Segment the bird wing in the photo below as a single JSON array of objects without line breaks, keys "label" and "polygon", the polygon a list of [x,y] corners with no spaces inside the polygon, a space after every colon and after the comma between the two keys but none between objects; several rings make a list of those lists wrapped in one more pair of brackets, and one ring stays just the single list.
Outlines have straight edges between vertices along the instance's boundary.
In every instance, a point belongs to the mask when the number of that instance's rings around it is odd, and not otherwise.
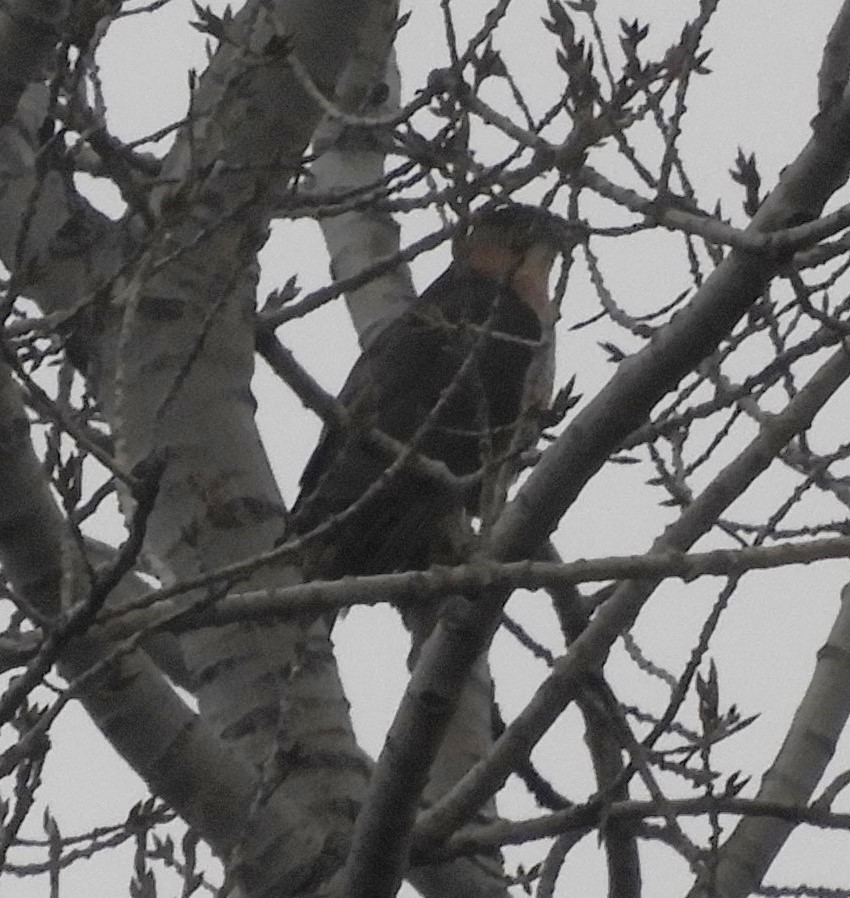
[{"label": "bird wing", "polygon": [[[528,391],[527,376],[541,330],[537,316],[506,287],[454,264],[428,288],[412,308],[388,324],[356,362],[338,398],[350,413],[348,427],[327,426],[301,477],[301,493],[293,510],[296,529],[303,533],[353,504],[390,464],[386,454],[363,434],[374,426],[400,442],[410,442],[450,385],[452,389],[440,412],[419,439],[417,449],[426,456],[444,462],[455,475],[469,474],[480,470],[489,427],[490,452],[501,455],[513,443],[513,429]],[[384,490],[381,502],[374,501],[345,534],[338,534],[338,552],[362,563],[382,542],[384,556],[391,541],[398,551],[406,540],[414,540],[447,497],[438,498],[439,488],[413,469],[406,469]],[[463,378],[453,384],[467,357],[482,333],[466,326],[470,324],[489,326],[495,333],[477,346],[474,363],[465,367]],[[478,505],[477,489],[467,494],[466,505],[474,514]],[[339,565],[346,574],[356,572]]]}]

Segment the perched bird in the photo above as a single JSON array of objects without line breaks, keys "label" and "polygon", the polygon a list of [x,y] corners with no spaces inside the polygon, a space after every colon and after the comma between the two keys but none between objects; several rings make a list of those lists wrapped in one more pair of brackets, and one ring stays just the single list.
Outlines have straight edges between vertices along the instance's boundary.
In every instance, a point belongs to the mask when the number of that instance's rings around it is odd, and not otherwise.
[{"label": "perched bird", "polygon": [[[302,475],[300,495],[292,512],[295,531],[302,534],[358,503],[327,536],[306,550],[305,566],[308,576],[327,578],[425,568],[434,563],[456,563],[462,559],[470,537],[469,516],[488,516],[517,470],[519,455],[536,440],[540,414],[548,405],[552,386],[554,309],[549,300],[548,283],[552,264],[567,235],[562,220],[539,208],[511,204],[473,217],[471,229],[454,240],[452,265],[407,310],[382,330],[355,364],[338,398],[349,414],[348,426],[326,428]],[[369,433],[375,428],[409,448],[399,461]],[[453,488],[450,477],[434,477],[415,458],[441,462],[459,482]]]}]

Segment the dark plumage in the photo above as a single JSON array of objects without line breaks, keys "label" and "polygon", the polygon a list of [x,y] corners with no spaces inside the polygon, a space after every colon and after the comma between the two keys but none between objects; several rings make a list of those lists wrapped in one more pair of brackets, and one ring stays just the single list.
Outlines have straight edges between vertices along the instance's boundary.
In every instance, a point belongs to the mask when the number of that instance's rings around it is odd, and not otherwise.
[{"label": "dark plumage", "polygon": [[442,463],[456,476],[482,474],[463,491],[450,489],[409,464],[396,472],[383,488],[324,542],[309,549],[304,563],[309,576],[326,578],[420,568],[458,560],[463,553],[465,512],[483,514],[482,495],[489,503],[497,473],[536,437],[533,411],[547,405],[551,389],[553,312],[547,297],[548,272],[564,234],[562,221],[540,210],[522,205],[490,211],[474,221],[472,232],[456,241],[453,263],[406,312],[386,326],[355,364],[338,398],[351,415],[349,428],[326,428],[301,477],[302,492],[293,511],[296,531],[303,533],[355,503],[393,461],[367,434],[373,426],[403,444],[416,439],[416,452]]}]

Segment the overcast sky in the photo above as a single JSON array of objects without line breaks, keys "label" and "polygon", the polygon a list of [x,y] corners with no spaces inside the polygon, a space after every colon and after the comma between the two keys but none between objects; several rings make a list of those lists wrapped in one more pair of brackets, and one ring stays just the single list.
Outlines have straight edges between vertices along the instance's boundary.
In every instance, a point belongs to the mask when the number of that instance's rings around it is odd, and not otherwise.
[{"label": "overcast sky", "polygon": [[[682,145],[704,209],[723,197],[725,212],[742,222],[741,197],[727,175],[739,147],[757,154],[764,184],[769,187],[806,141],[815,108],[816,76],[825,35],[840,4],[837,0],[725,0],[707,33],[713,73],[692,88]],[[812,590],[811,575],[760,574],[758,595],[731,611],[715,653],[722,670],[747,674],[722,682],[744,713],[764,711],[759,723],[727,748],[745,769],[761,770],[773,757],[834,615],[845,565],[833,564]],[[156,14],[115,23],[99,56],[113,133],[134,140],[186,114],[187,68],[204,68],[203,37],[186,24],[193,15],[190,0],[175,0]],[[120,819],[146,792],[76,707],[63,713],[56,727],[44,793],[66,834]],[[389,609],[353,612],[335,633],[360,738],[375,756],[405,683],[406,638]],[[599,485],[589,488],[565,521],[557,542],[567,558],[645,551],[673,512],[656,508],[632,471],[613,469]],[[298,476],[319,432],[319,424],[261,367],[255,383],[264,438],[287,501],[295,498]],[[500,29],[496,43],[527,96],[542,108],[552,99],[559,72],[553,61],[554,44],[539,23],[547,8],[537,0],[516,0],[508,25]],[[687,273],[665,243],[652,238],[627,244],[606,262],[611,287],[634,296],[634,308],[662,306],[688,286]],[[339,302],[304,321],[288,324],[279,335],[327,389],[336,391],[357,355],[356,339]],[[717,591],[708,583],[699,600],[673,585],[660,590],[638,623],[637,634],[676,671],[684,663],[706,607]],[[328,282],[327,261],[314,223],[279,226],[263,254],[262,295],[296,274],[305,291]],[[433,68],[447,63],[438,0],[419,1],[397,44],[405,98],[410,98]],[[609,35],[618,16],[652,23],[651,47],[669,46],[698,3],[679,0],[620,0],[599,5]],[[580,728],[572,711],[549,734],[535,757],[572,774],[561,784],[577,799],[592,789],[588,765],[571,759],[584,754]],[[588,396],[613,372],[593,333],[560,331],[559,377],[578,373],[578,390]],[[507,715],[520,709],[542,676],[542,668],[501,635],[495,645],[499,697]],[[66,875],[65,895],[124,894],[131,866],[124,855],[119,863],[79,865]],[[604,880],[591,837],[570,862],[572,895],[604,895]],[[564,307],[566,323],[587,318],[597,306],[589,286],[577,279]],[[660,875],[649,867],[644,873],[654,898],[679,895],[689,880],[683,875]],[[418,288],[423,288],[448,264],[446,247],[415,262],[413,274]],[[476,29],[490,4],[469,0],[456,4],[460,36]],[[614,661],[618,687],[626,700],[640,701],[645,687],[621,659]],[[553,629],[544,597],[524,595],[519,601],[540,610],[528,620],[542,639]],[[806,878],[846,885],[850,882],[850,862],[840,861],[830,875],[819,861]],[[805,848],[778,865],[770,878],[799,880],[807,860]],[[423,216],[404,222],[404,239],[412,240],[437,221]],[[510,811],[521,816],[534,810],[520,789],[510,786]],[[46,895],[47,882],[26,880],[17,894],[24,898]],[[117,199],[99,189],[92,194],[107,212],[118,215]],[[528,867],[538,856],[528,848],[522,854]],[[845,765],[850,761],[846,743],[841,754]]]}]

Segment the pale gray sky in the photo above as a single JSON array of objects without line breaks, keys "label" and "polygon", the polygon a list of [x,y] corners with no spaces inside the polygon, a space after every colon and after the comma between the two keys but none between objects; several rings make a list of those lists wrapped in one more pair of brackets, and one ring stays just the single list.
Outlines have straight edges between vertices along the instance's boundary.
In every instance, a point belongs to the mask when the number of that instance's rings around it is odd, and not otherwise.
[{"label": "pale gray sky", "polygon": [[[704,208],[722,196],[726,213],[741,223],[741,194],[727,176],[738,147],[757,153],[765,187],[806,142],[815,108],[816,75],[826,32],[840,4],[837,0],[725,0],[707,34],[714,74],[693,86],[682,146]],[[758,574],[758,590],[746,590],[730,612],[714,652],[723,673],[723,699],[737,702],[745,714],[762,711],[760,722],[718,752],[733,765],[757,772],[772,759],[834,615],[847,565],[834,563],[813,579],[811,572]],[[189,0],[174,0],[157,14],[116,22],[99,56],[113,133],[130,140],[186,114],[187,68],[204,66],[203,38],[186,23],[193,15]],[[66,834],[120,819],[145,790],[76,708],[64,712],[57,724],[43,792]],[[406,638],[391,610],[353,611],[335,634],[362,744],[375,755],[405,683]],[[556,540],[566,557],[643,552],[673,513],[656,507],[656,497],[641,487],[646,470],[613,469],[588,489],[566,519]],[[604,260],[611,288],[632,298],[634,310],[662,305],[688,286],[687,274],[673,249],[674,239],[651,236],[616,246]],[[261,366],[255,384],[264,439],[287,500],[296,496],[298,475],[316,439],[320,425]],[[720,581],[710,581],[700,590],[669,585],[658,592],[638,622],[636,634],[658,660],[679,671]],[[550,101],[560,73],[551,58],[555,47],[539,24],[547,9],[539,0],[517,0],[496,44],[527,96],[542,105]],[[288,324],[279,334],[302,362],[330,391],[340,386],[357,353],[355,337],[339,302],[304,321]],[[263,254],[262,293],[280,285],[295,273],[305,291],[328,282],[327,262],[315,224],[280,225]],[[438,1],[410,3],[414,16],[399,37],[398,52],[406,99],[423,83],[429,70],[447,63]],[[592,786],[576,714],[570,711],[543,741],[534,758],[569,775],[559,783],[572,797],[582,798]],[[599,5],[604,24],[611,25],[620,16],[652,23],[651,47],[667,47],[698,3],[679,0],[619,0]],[[541,667],[501,634],[493,654],[500,700],[507,715],[520,709],[542,676]],[[595,331],[563,331],[559,351],[559,376],[578,372],[578,390],[588,396],[612,373]],[[850,853],[836,835],[841,851],[813,860],[803,837],[776,866],[770,880],[805,880],[850,885]],[[123,895],[130,869],[126,853],[119,860],[100,858],[67,871],[64,895]],[[604,895],[603,868],[594,839],[588,837],[568,864],[571,895]],[[660,898],[679,896],[690,880],[664,849],[653,849],[664,858],[646,865],[647,894]],[[581,276],[575,278],[563,312],[568,322],[587,318],[597,301]],[[524,594],[512,602],[535,611],[523,617],[544,641],[553,628],[545,597]],[[611,663],[624,700],[643,701],[648,687],[628,663],[618,658]],[[414,263],[414,279],[420,289],[447,265],[446,247]],[[470,0],[455,4],[461,36],[476,28],[489,3]],[[518,816],[534,812],[523,791],[511,783],[502,809]],[[25,898],[47,895],[47,882],[26,880],[15,894]],[[405,239],[413,239],[437,220],[419,216],[405,223]],[[533,846],[509,855],[528,866],[540,858]],[[772,508],[772,497],[760,486],[752,507]],[[850,765],[850,751],[845,739],[840,763]],[[623,170],[610,153],[612,174]]]}]

